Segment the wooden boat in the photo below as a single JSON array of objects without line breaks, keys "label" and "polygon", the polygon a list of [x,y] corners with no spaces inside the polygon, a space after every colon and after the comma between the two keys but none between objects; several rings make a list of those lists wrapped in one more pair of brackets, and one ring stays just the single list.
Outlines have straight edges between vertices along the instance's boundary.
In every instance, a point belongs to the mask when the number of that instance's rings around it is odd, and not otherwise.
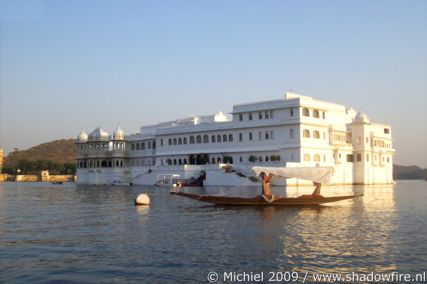
[{"label": "wooden boat", "polygon": [[273,196],[273,199],[268,199],[261,195],[247,198],[243,197],[214,196],[208,195],[202,195],[180,192],[170,192],[173,194],[185,197],[203,202],[211,203],[216,205],[235,206],[308,206],[319,205],[327,203],[340,201],[350,199],[357,197],[362,195],[355,195],[341,196],[329,197],[317,196],[305,195],[298,197],[293,198],[277,197]]},{"label": "wooden boat", "polygon": [[[289,168],[267,167],[253,167],[252,169],[254,173],[262,179],[262,195],[247,198],[243,197],[216,196],[208,195],[202,195],[180,192],[180,189],[170,192],[173,194],[196,200],[203,202],[212,203],[217,205],[240,206],[311,206],[340,201],[354,198],[364,195],[362,194],[327,197],[320,195],[321,183],[328,182],[333,174],[333,168],[325,167],[303,168]],[[298,197],[290,198],[273,195],[270,190],[269,185],[273,176],[302,178],[312,181],[315,186],[315,189],[311,195],[303,195]]]}]

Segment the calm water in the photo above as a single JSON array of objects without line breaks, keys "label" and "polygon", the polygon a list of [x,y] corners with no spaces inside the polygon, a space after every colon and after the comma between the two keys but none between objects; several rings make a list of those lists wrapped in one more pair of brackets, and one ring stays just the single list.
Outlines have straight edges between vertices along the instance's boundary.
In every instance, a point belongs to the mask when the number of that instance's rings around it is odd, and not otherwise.
[{"label": "calm water", "polygon": [[[325,196],[353,192],[364,192],[365,197],[314,208],[279,208],[275,207],[255,208],[224,208],[212,206],[169,194],[166,188],[138,186],[130,187],[88,187],[71,184],[57,185],[38,183],[29,184],[9,183],[0,184],[0,283],[76,282],[81,283],[117,282],[152,283],[205,283],[207,272],[214,271],[221,273],[225,271],[250,272],[272,271],[331,272],[397,272],[417,273],[427,270],[427,181],[398,181],[395,186],[373,187],[326,188],[322,192]],[[256,189],[244,188],[190,189],[211,194],[256,195]],[[143,192],[147,192],[151,198],[151,206],[136,208],[133,204],[134,197]],[[289,197],[310,191],[302,188],[288,188]]]}]

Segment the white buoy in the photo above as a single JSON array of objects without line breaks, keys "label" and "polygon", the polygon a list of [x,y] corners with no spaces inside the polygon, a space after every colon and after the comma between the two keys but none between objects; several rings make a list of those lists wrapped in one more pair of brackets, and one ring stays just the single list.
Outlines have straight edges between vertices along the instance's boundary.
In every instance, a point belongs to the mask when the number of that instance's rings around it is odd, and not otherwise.
[{"label": "white buoy", "polygon": [[141,194],[139,194],[135,200],[135,205],[149,205],[150,203],[150,199],[148,195],[143,193]]}]

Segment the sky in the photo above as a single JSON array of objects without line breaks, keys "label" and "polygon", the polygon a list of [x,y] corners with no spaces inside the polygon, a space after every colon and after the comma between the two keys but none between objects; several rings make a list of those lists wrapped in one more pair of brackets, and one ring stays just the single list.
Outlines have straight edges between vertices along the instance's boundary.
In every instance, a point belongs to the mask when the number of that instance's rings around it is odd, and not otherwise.
[{"label": "sky", "polygon": [[185,117],[192,114],[206,115],[220,111],[231,112],[233,104],[279,99],[289,90],[322,100],[343,104],[365,112],[372,122],[391,124],[395,152],[394,163],[427,167],[427,0],[300,1],[246,0],[201,0],[197,1],[175,0],[45,0],[0,0],[0,146],[7,153],[15,148],[24,149],[52,140],[77,137],[83,127],[89,132],[99,125],[111,133],[120,125],[127,134],[138,132],[140,126]]}]

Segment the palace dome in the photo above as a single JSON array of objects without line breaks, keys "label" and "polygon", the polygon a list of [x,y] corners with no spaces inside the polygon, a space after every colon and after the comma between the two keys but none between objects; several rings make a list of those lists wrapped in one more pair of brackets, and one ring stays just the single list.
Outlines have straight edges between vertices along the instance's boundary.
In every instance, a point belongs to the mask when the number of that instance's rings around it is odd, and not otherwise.
[{"label": "palace dome", "polygon": [[97,127],[88,135],[88,139],[91,141],[108,141],[109,139],[109,134],[100,127]]},{"label": "palace dome", "polygon": [[354,119],[353,118],[353,123],[370,123],[370,121],[366,114],[363,113],[359,111],[356,115]]},{"label": "palace dome", "polygon": [[78,142],[86,142],[88,140],[88,136],[84,130],[83,128],[82,130],[78,137],[77,138]]},{"label": "palace dome", "polygon": [[125,135],[124,131],[120,128],[120,124],[114,133],[113,136],[114,141],[115,140],[124,140],[125,136]]}]

